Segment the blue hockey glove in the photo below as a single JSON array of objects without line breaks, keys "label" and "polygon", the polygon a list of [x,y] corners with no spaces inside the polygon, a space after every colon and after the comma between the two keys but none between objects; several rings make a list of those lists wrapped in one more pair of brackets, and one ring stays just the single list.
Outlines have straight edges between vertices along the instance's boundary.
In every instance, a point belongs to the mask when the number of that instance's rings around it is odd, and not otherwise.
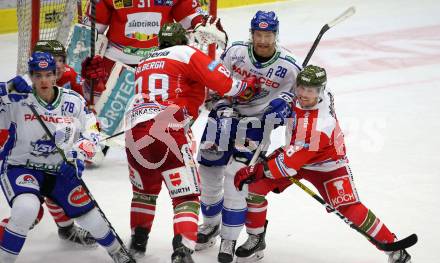
[{"label": "blue hockey glove", "polygon": [[0,96],[5,96],[14,91],[20,93],[28,93],[32,92],[32,88],[30,84],[21,76],[17,76],[7,82],[0,82]]},{"label": "blue hockey glove", "polygon": [[65,161],[60,165],[59,172],[61,176],[72,182],[73,180],[74,182],[76,178],[81,178],[82,174],[84,170],[84,163],[83,161],[79,159],[75,159],[75,160],[71,162],[67,162]]},{"label": "blue hockey glove", "polygon": [[16,91],[19,93],[28,93],[32,92],[32,88],[25,79],[21,76],[17,76],[12,79],[8,81],[8,83],[12,83],[13,86],[15,91]]},{"label": "blue hockey glove", "polygon": [[271,100],[264,113],[264,117],[263,118],[264,120],[273,119],[273,121],[277,121],[274,123],[281,125],[285,124],[287,118],[288,118],[292,117],[294,113],[293,110],[293,99],[294,95],[292,93],[286,92],[282,92],[278,98]]}]

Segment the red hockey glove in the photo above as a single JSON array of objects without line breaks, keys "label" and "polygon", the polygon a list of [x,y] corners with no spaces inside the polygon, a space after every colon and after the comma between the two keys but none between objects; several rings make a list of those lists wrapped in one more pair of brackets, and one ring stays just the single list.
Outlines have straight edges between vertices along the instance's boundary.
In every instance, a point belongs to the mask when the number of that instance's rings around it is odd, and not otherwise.
[{"label": "red hockey glove", "polygon": [[214,43],[216,43],[220,48],[225,49],[227,45],[228,41],[228,35],[224,30],[222,24],[221,26],[220,18],[211,16],[203,16],[202,20],[197,23],[193,28],[194,36],[197,42],[204,45],[208,45]]},{"label": "red hockey glove", "polygon": [[241,168],[235,175],[234,180],[234,184],[237,189],[241,191],[243,187],[244,184],[249,184],[265,177],[264,172],[264,167],[263,163],[257,163],[257,164]]},{"label": "red hockey glove", "polygon": [[106,82],[108,78],[108,73],[105,69],[104,60],[101,56],[96,55],[92,58],[88,56],[82,63],[82,65],[81,76],[87,80],[95,80],[99,82],[106,83]]},{"label": "red hockey glove", "polygon": [[241,101],[248,101],[256,95],[260,93],[261,91],[261,84],[260,84],[255,76],[249,76],[251,77],[247,77],[242,80],[246,86],[244,90],[236,96]]}]

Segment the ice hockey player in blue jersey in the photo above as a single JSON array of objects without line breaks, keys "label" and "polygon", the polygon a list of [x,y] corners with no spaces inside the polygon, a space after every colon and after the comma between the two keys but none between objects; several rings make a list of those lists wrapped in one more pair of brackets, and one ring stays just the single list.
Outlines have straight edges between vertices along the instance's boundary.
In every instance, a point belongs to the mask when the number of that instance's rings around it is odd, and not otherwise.
[{"label": "ice hockey player in blue jersey", "polygon": [[246,101],[221,99],[213,104],[201,142],[199,159],[202,188],[201,203],[203,218],[203,224],[199,226],[196,250],[201,250],[213,245],[218,234],[222,237],[218,257],[218,262],[232,262],[234,257],[236,241],[245,222],[247,207],[244,193],[238,192],[234,186],[233,179],[236,171],[249,163],[255,150],[264,137],[269,136],[272,129],[277,125],[282,125],[286,118],[290,118],[291,110],[288,106],[293,96],[292,91],[296,84],[296,77],[301,68],[294,57],[289,51],[278,45],[279,20],[274,12],[258,11],[251,21],[249,42],[235,42],[221,56],[222,62],[230,71],[233,76],[243,78],[255,75],[261,85],[262,89],[260,93],[251,99]]},{"label": "ice hockey player in blue jersey", "polygon": [[[23,246],[28,232],[37,217],[42,197],[49,197],[64,209],[65,213],[70,217],[75,219],[78,224],[91,233],[97,242],[106,249],[115,262],[132,262],[127,253],[120,244],[82,185],[80,177],[84,168],[84,160],[92,158],[95,152],[99,150],[99,138],[96,126],[96,120],[92,113],[87,110],[84,99],[72,90],[66,90],[55,85],[56,77],[56,66],[54,58],[49,53],[34,52],[28,62],[32,89],[23,89],[31,93],[7,93],[3,84],[0,88],[0,130],[10,138],[2,144],[2,150],[3,160],[0,181],[4,194],[11,209],[10,219],[5,228],[0,244],[0,262],[5,263],[15,262]],[[55,138],[55,143],[47,134],[30,107],[33,107]],[[63,150],[68,160],[64,162],[56,147]]]}]

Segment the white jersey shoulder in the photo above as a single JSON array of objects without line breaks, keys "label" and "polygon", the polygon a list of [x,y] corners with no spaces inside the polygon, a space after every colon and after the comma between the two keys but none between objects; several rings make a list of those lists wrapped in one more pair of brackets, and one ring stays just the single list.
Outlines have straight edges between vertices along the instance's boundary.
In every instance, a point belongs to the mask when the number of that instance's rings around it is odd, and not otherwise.
[{"label": "white jersey shoulder", "polygon": [[283,47],[277,46],[275,53],[270,59],[264,62],[259,62],[254,55],[252,43],[248,42],[234,42],[221,56],[222,62],[231,72],[233,77],[241,79],[252,76],[255,76],[262,87],[262,92],[246,103],[242,103],[236,102],[236,108],[242,115],[249,116],[261,116],[269,102],[279,96],[281,92],[292,92],[296,85],[296,78],[302,67],[298,65],[295,56]]}]

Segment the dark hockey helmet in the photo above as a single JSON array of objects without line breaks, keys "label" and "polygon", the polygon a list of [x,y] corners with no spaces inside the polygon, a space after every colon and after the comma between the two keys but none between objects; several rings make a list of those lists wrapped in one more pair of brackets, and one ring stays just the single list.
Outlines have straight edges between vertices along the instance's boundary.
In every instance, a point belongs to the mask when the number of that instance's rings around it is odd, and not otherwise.
[{"label": "dark hockey helmet", "polygon": [[34,71],[51,71],[56,72],[56,64],[55,60],[51,54],[46,52],[33,52],[31,56],[28,61],[28,70],[31,75]]},{"label": "dark hockey helmet", "polygon": [[188,41],[186,33],[187,33],[180,23],[165,23],[161,28],[158,35],[159,43],[159,48],[161,49],[177,45],[185,45],[189,42]]},{"label": "dark hockey helmet", "polygon": [[66,53],[65,47],[57,40],[39,40],[35,45],[33,51],[34,52],[38,52],[36,51],[43,52],[47,52],[53,55],[54,56],[61,56],[65,58],[67,54]]},{"label": "dark hockey helmet", "polygon": [[327,81],[327,75],[325,69],[314,65],[308,65],[298,74],[297,79],[297,85],[301,85],[309,87],[317,87],[321,90],[325,89],[325,88]]},{"label": "dark hockey helmet", "polygon": [[257,30],[266,31],[272,31],[277,33],[279,28],[279,22],[275,12],[271,11],[268,12],[259,10],[252,19],[251,22],[251,31]]}]

